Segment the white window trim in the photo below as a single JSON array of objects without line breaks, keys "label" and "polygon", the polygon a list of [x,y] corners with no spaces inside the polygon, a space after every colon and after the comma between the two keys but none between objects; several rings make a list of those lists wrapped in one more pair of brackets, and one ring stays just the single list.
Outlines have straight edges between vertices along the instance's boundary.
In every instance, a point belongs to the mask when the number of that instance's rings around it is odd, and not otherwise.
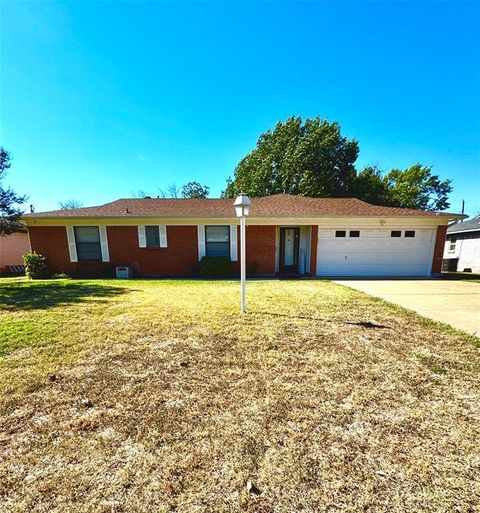
[{"label": "white window trim", "polygon": [[206,254],[205,233],[205,225],[198,225],[197,228],[198,250],[198,260],[201,261],[201,260]]},{"label": "white window trim", "polygon": [[238,256],[237,229],[237,225],[230,225],[230,255],[231,261],[235,262],[238,260]]},{"label": "white window trim", "polygon": [[109,255],[108,240],[106,226],[98,226],[100,239],[101,252],[102,258],[102,262],[109,262],[110,260]]},{"label": "white window trim", "polygon": [[66,233],[67,237],[70,262],[78,262],[78,259],[76,245],[75,235],[73,226],[67,226],[66,229]]},{"label": "white window trim", "polygon": [[[155,247],[163,248],[168,248],[167,235],[167,225],[137,225],[138,233],[138,243],[140,248],[157,248]],[[147,246],[146,233],[146,226],[155,226],[158,228],[159,238],[159,246]]]},{"label": "white window trim", "polygon": [[146,238],[145,227],[144,225],[140,225],[136,228],[138,228],[138,237],[139,247],[142,248],[146,248]]},{"label": "white window trim", "polygon": [[[110,262],[109,253],[108,240],[106,226],[104,225],[92,225],[97,227],[99,231],[101,254],[101,262]],[[68,245],[69,252],[70,262],[78,262],[78,257],[76,245],[75,230],[75,226],[67,226],[66,230]]]},{"label": "white window trim", "polygon": [[159,232],[159,242],[160,248],[166,248],[167,246],[167,229],[166,225],[160,225],[158,226]]}]

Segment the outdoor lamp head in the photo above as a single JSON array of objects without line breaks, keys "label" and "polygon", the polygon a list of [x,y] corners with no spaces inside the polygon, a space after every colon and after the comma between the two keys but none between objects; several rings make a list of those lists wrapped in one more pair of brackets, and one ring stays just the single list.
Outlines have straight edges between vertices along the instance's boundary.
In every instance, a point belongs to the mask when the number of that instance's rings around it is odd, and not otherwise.
[{"label": "outdoor lamp head", "polygon": [[246,194],[240,193],[240,195],[236,198],[234,202],[234,206],[236,213],[237,217],[245,217],[249,215],[249,209],[251,202],[249,198]]}]

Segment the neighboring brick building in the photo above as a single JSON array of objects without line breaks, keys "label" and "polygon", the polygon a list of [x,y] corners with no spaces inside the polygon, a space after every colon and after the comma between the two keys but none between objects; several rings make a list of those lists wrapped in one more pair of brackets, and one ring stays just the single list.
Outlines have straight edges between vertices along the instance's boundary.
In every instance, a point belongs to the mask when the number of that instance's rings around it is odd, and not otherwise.
[{"label": "neighboring brick building", "polygon": [[28,234],[26,228],[20,228],[9,235],[0,235],[0,274],[7,274],[11,273],[13,267],[23,265],[23,255],[30,250]]},{"label": "neighboring brick building", "polygon": [[[375,206],[353,198],[332,199],[312,198],[280,194],[261,198],[253,198],[247,223],[247,266],[261,277],[279,274],[325,276],[427,276],[440,270],[446,227],[449,221],[462,216],[407,209]],[[121,199],[101,206],[30,214],[24,216],[23,221],[28,225],[31,249],[48,257],[52,270],[82,276],[113,274],[116,266],[129,266],[139,276],[192,276],[198,268],[198,262],[205,256],[227,256],[231,258],[234,272],[238,272],[239,230],[231,199]]]}]

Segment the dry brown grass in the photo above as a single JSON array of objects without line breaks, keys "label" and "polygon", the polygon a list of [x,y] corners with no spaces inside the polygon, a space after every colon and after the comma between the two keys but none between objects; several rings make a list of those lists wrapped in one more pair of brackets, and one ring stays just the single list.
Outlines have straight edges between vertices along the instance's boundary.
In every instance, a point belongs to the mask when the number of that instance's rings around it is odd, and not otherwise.
[{"label": "dry brown grass", "polygon": [[[344,511],[397,512],[479,512],[480,496],[479,349],[464,335],[362,294],[327,282],[256,282],[249,285],[249,315],[238,315],[238,284],[231,282],[77,282],[28,284],[3,280],[0,284],[5,304],[0,310],[0,383],[3,391],[0,422],[0,511],[5,512],[255,512],[259,513]],[[250,478],[260,493],[249,493],[245,485]]]}]

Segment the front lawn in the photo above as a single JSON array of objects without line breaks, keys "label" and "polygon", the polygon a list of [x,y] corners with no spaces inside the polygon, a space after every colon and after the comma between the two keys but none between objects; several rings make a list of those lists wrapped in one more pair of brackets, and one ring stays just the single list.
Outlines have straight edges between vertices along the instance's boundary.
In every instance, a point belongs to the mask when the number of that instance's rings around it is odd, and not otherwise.
[{"label": "front lawn", "polygon": [[[442,512],[474,512],[480,503],[480,358],[475,339],[353,290],[325,281],[259,281],[248,284],[249,314],[240,317],[238,283],[190,281],[27,281],[20,279],[2,279],[0,287],[0,512],[94,513],[221,512]],[[254,490],[247,491],[248,479],[254,481]]]}]

